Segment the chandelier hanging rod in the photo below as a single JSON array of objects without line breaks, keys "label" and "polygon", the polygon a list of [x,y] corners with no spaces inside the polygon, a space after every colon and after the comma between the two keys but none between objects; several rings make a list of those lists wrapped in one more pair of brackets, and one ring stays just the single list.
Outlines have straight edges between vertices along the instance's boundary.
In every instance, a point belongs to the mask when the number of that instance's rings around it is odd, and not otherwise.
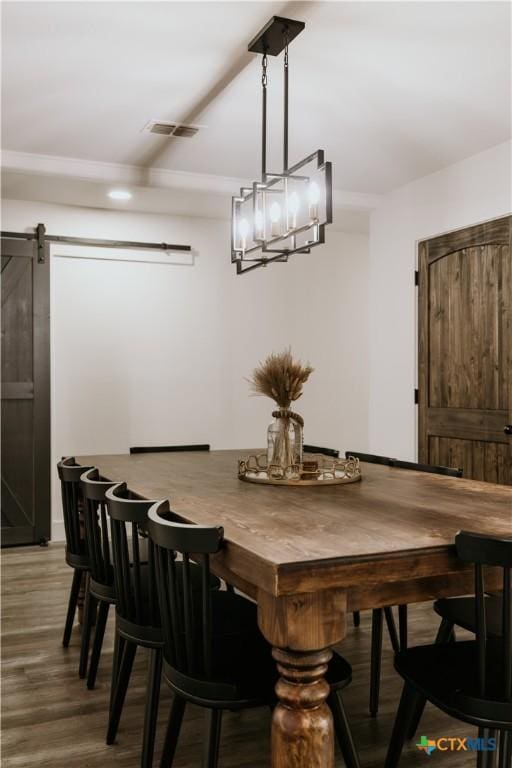
[{"label": "chandelier hanging rod", "polygon": [[288,167],[288,123],[289,125],[288,116],[288,40],[288,32],[286,27],[284,34],[285,44],[284,67],[284,123],[283,146],[283,169],[286,174]]},{"label": "chandelier hanging rod", "polygon": [[266,172],[266,158],[267,136],[267,55],[265,52],[262,59],[262,138],[261,161],[262,169],[261,173],[263,182],[265,182],[267,177]]},{"label": "chandelier hanging rod", "polygon": [[288,166],[288,45],[305,27],[305,22],[274,16],[249,44],[248,51],[262,54],[262,181],[266,181],[267,119],[267,59],[268,55],[276,56],[285,50],[284,65],[284,124],[283,147],[284,170],[286,171]]}]

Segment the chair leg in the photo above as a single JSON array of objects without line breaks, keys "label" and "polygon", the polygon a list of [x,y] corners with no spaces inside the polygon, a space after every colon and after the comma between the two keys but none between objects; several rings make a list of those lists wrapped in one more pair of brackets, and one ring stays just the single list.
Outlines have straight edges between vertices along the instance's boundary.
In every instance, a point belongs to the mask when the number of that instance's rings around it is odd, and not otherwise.
[{"label": "chair leg", "polygon": [[407,734],[410,727],[410,718],[418,695],[411,686],[405,683],[403,689],[386,757],[384,768],[396,768],[398,765]]},{"label": "chair leg", "polygon": [[79,666],[79,675],[82,679],[86,677],[87,671],[91,631],[94,621],[96,610],[96,599],[90,594],[89,585],[89,574],[87,574],[86,590],[83,619],[80,657]]},{"label": "chair leg", "polygon": [[376,717],[378,711],[379,701],[382,648],[383,609],[374,609],[372,613],[371,659],[370,699],[369,706],[371,716]]},{"label": "chair leg", "polygon": [[112,664],[110,697],[109,712],[111,712],[120,666],[126,641],[119,633],[116,626],[115,635],[113,657]]},{"label": "chair leg", "polygon": [[512,768],[512,731],[500,731],[499,758],[499,764],[498,768]]},{"label": "chair leg", "polygon": [[394,618],[393,613],[392,607],[385,607],[384,610],[384,616],[386,621],[388,632],[394,653],[398,653],[400,649],[400,646]]},{"label": "chair leg", "polygon": [[160,768],[170,768],[174,758],[186,705],[186,701],[175,694],[171,707],[167,727],[160,764]]},{"label": "chair leg", "polygon": [[406,604],[398,605],[399,626],[399,630],[400,648],[403,651],[407,649],[408,641],[408,607]]},{"label": "chair leg", "polygon": [[[424,709],[427,700],[422,696],[418,694],[414,708],[411,716],[410,727],[407,733],[406,738],[409,740],[414,737],[418,728]],[[448,620],[443,618],[441,623],[435,640],[435,644],[440,645],[450,642],[453,634],[453,624]]]},{"label": "chair leg", "polygon": [[82,570],[74,569],[73,577],[69,597],[68,606],[62,644],[64,647],[68,647],[71,635],[80,587],[82,575]]},{"label": "chair leg", "polygon": [[206,718],[208,721],[208,735],[205,744],[203,768],[217,768],[220,743],[221,726],[222,718],[222,710],[214,709],[206,710]]},{"label": "chair leg", "polygon": [[158,712],[162,665],[162,651],[159,649],[151,649],[149,662],[148,677],[144,723],[142,755],[141,762],[141,768],[151,768],[153,763],[154,746]]},{"label": "chair leg", "polygon": [[327,701],[332,713],[335,732],[342,753],[346,768],[360,768],[360,763],[356,748],[354,743],[341,696],[335,692],[331,692],[330,696],[328,697]]},{"label": "chair leg", "polygon": [[[482,750],[478,752],[477,764],[477,768],[495,768],[495,763],[496,751],[484,751]],[[485,740],[497,737],[497,731],[493,729],[483,728],[479,728],[478,733],[478,737]]]},{"label": "chair leg", "polygon": [[97,673],[103,642],[109,610],[109,603],[105,601],[99,601],[98,613],[93,644],[89,666],[87,685],[87,689],[93,689],[95,685]]},{"label": "chair leg", "polygon": [[360,611],[354,611],[353,614],[353,624],[356,628],[360,626]]},{"label": "chair leg", "polygon": [[106,740],[106,744],[112,744],[115,740],[123,707],[127,689],[137,648],[136,644],[125,641],[125,645],[119,671],[117,678],[112,706],[109,716],[109,721]]}]

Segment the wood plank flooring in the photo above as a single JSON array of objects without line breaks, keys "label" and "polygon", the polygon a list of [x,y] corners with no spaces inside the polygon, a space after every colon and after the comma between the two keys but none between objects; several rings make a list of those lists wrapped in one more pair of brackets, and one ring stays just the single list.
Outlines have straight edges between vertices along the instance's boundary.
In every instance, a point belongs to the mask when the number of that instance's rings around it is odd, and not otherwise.
[{"label": "wood plank flooring", "polygon": [[[63,545],[52,544],[47,548],[33,547],[2,550],[2,768],[135,768],[139,765],[146,672],[146,657],[144,651],[139,652],[127,697],[116,744],[109,747],[105,743],[113,633],[113,614],[109,620],[96,689],[89,692],[77,674],[81,630],[75,625],[69,649],[62,648],[61,641],[72,571],[65,565]],[[369,718],[368,703],[371,613],[365,612],[358,630],[349,624],[347,637],[342,646],[343,652],[353,667],[353,682],[345,692],[344,699],[363,768],[382,768],[402,684],[393,669],[389,640],[385,633],[380,713],[377,719]],[[226,713],[224,717],[219,768],[269,768],[269,711],[263,709],[240,713]],[[201,768],[204,715],[199,708],[188,706],[173,768]],[[417,750],[413,741],[404,752],[399,768],[445,765],[450,768],[466,768],[476,764],[475,755],[466,752],[435,753],[430,757]],[[428,705],[419,732],[429,737],[477,735],[470,727],[449,718]],[[438,623],[429,603],[410,607],[410,643],[415,644],[433,641]],[[169,691],[163,684],[155,761],[157,766],[170,700]],[[337,754],[336,768],[343,766],[342,758]]]}]

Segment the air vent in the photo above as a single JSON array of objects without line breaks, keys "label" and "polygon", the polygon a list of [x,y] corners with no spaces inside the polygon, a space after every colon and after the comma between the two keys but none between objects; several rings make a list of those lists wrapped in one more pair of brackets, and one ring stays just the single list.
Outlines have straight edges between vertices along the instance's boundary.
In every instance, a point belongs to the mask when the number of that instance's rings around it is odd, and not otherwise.
[{"label": "air vent", "polygon": [[194,136],[198,133],[199,128],[195,126],[189,125],[180,125],[175,128],[173,135],[179,137],[190,138]]},{"label": "air vent", "polygon": [[150,124],[149,131],[152,133],[162,135],[170,136],[176,128],[176,124],[157,122]]},{"label": "air vent", "polygon": [[145,126],[144,131],[163,136],[171,136],[183,138],[191,138],[197,134],[200,129],[205,126],[181,124],[174,122],[168,122],[156,120],[152,120]]}]

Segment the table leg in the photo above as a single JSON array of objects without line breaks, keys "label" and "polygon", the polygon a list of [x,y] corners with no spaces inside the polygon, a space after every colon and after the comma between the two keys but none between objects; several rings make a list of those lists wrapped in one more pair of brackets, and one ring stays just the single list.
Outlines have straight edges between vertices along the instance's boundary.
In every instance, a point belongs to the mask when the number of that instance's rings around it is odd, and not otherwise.
[{"label": "table leg", "polygon": [[304,767],[313,768],[331,768],[334,763],[333,721],[331,713],[326,701],[330,691],[329,686],[324,677],[332,652],[327,649],[315,652],[302,653],[274,648],[273,653],[280,676],[276,689],[279,702],[273,711],[272,732],[272,768]]},{"label": "table leg", "polygon": [[276,597],[264,592],[258,593],[258,615],[260,629],[273,648],[273,656],[280,676],[276,686],[278,703],[273,712],[271,742],[272,768],[334,768],[334,739],[332,715],[326,702],[330,689],[324,677],[332,654],[330,647],[343,639],[345,633],[346,595],[342,590],[324,590],[314,593]]}]

